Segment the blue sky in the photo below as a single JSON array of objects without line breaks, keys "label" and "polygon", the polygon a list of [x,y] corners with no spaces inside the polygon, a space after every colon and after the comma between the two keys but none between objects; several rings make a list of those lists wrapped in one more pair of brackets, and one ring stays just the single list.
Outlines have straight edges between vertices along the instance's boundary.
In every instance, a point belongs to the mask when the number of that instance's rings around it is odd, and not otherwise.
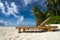
[{"label": "blue sky", "polygon": [[13,26],[35,26],[36,25],[35,21],[35,17],[33,16],[32,15],[32,9],[34,6],[35,5],[39,5],[37,6],[41,7],[41,9],[45,10],[46,8],[45,4],[47,0],[32,0],[34,1],[30,0],[0,0],[0,25]]}]

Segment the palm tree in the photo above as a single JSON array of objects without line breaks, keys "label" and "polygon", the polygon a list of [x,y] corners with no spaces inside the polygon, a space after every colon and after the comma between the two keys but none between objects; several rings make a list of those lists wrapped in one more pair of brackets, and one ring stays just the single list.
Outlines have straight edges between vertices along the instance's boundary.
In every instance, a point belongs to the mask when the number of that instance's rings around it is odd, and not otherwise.
[{"label": "palm tree", "polygon": [[[39,25],[41,21],[40,20],[40,8],[39,10],[38,6],[34,6],[33,10],[32,8],[33,14],[35,16],[36,20],[36,26],[38,26]],[[41,13],[42,13],[42,12],[41,11]]]},{"label": "palm tree", "polygon": [[48,0],[47,4],[47,8],[49,12],[54,14],[56,16],[60,15],[59,9],[60,11],[59,7],[60,9],[60,0]]},{"label": "palm tree", "polygon": [[[46,11],[44,12],[40,10],[38,6],[34,6],[34,8],[32,10],[33,11],[33,14],[35,17],[36,18],[36,26],[40,25],[42,22],[49,17],[50,14],[48,13],[48,11]],[[48,14],[49,14],[49,15]]]},{"label": "palm tree", "polygon": [[53,18],[50,19],[55,21],[52,22],[56,23],[54,22],[58,23],[60,22],[56,21],[60,19],[52,19],[55,17],[59,17],[60,15],[60,0],[48,0],[47,3],[47,7],[48,13],[49,13],[53,14]]}]

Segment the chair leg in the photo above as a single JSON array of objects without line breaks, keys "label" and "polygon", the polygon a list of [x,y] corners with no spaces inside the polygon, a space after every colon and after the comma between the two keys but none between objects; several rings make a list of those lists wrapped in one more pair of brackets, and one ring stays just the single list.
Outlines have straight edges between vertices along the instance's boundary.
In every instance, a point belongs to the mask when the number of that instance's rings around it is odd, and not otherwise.
[{"label": "chair leg", "polygon": [[50,29],[49,27],[48,32],[52,32],[51,27]]},{"label": "chair leg", "polygon": [[21,29],[18,29],[18,33],[21,33]]},{"label": "chair leg", "polygon": [[23,29],[23,32],[25,32],[25,29]]}]

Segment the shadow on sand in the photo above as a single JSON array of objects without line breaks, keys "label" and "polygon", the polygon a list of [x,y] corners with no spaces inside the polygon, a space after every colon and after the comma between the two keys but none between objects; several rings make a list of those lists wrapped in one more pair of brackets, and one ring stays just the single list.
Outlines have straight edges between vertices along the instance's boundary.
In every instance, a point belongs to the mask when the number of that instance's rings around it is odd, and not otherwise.
[{"label": "shadow on sand", "polygon": [[55,29],[51,31],[54,31],[52,32],[60,31],[60,29]]},{"label": "shadow on sand", "polygon": [[[20,33],[40,33],[49,32],[46,30],[42,30],[44,31],[24,31]],[[59,32],[60,30],[60,29],[56,29],[52,30],[52,32]]]}]

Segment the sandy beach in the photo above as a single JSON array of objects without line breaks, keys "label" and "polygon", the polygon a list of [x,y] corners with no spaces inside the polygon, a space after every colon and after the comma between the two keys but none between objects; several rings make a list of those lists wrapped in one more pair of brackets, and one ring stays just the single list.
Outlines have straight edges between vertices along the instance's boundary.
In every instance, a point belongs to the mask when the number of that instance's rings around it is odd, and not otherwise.
[{"label": "sandy beach", "polygon": [[[48,32],[36,33],[18,33],[18,30],[14,27],[0,27],[0,40],[60,40],[60,31],[52,32]],[[60,29],[59,27],[60,27],[58,24],[58,28]]]}]

